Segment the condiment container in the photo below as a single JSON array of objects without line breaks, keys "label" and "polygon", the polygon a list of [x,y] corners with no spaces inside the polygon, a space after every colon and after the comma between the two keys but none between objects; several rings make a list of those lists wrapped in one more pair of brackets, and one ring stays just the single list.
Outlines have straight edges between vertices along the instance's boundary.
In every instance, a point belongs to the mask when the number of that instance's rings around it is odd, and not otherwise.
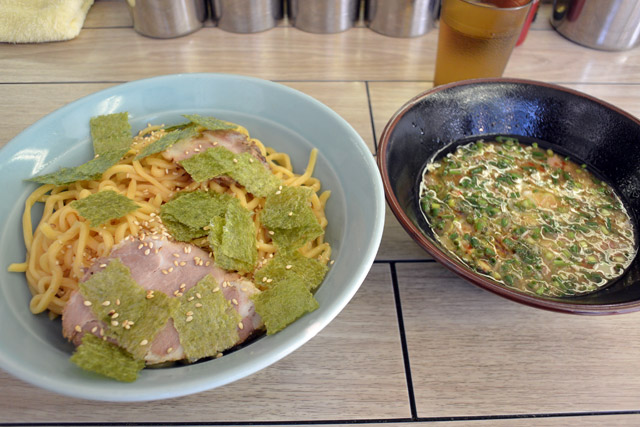
[{"label": "condiment container", "polygon": [[289,18],[293,26],[304,31],[315,33],[335,33],[344,31],[351,28],[358,19],[360,8],[360,0],[288,0],[287,6]]},{"label": "condiment container", "polygon": [[365,19],[369,28],[379,33],[390,36],[397,37],[414,37],[423,35],[435,28],[435,24],[439,14],[440,8],[440,0],[365,0]]},{"label": "condiment container", "polygon": [[595,49],[617,51],[630,49],[640,44],[640,1],[636,0],[554,0],[551,24],[559,33],[568,39],[582,45]]},{"label": "condiment container", "polygon": [[278,20],[282,18],[283,14],[283,0],[213,0],[213,5],[212,10],[214,19],[217,23],[218,27],[226,31],[238,33],[252,33],[264,31],[272,28],[276,26]]},{"label": "condiment container", "polygon": [[182,36],[193,32],[201,28],[206,18],[206,0],[127,0],[134,27],[137,32],[148,37],[161,38],[170,38]]}]

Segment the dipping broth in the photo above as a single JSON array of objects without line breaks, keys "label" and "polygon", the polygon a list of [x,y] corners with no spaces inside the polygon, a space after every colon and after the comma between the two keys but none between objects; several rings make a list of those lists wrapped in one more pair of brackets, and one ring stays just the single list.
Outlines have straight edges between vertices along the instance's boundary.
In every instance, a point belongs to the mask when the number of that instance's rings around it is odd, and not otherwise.
[{"label": "dipping broth", "polygon": [[440,243],[470,268],[506,286],[537,295],[553,297],[573,296],[595,291],[605,286],[621,275],[633,260],[636,251],[632,221],[621,201],[610,186],[576,163],[547,149],[540,148],[537,144],[523,145],[513,138],[496,137],[494,141],[486,142],[481,140],[460,146],[455,151],[427,165],[419,188],[421,208]]}]

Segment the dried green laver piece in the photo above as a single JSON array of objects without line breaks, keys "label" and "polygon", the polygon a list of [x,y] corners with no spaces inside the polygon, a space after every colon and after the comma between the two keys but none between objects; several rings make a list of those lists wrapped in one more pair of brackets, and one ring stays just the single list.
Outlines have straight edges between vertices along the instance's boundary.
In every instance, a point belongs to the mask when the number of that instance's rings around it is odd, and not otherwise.
[{"label": "dried green laver piece", "polygon": [[256,233],[255,224],[250,211],[243,207],[237,199],[232,199],[227,205],[226,211],[223,216],[217,216],[212,219],[209,229],[209,241],[214,253],[216,265],[227,270],[234,270],[244,273],[253,272],[257,260]]},{"label": "dried green laver piece", "polygon": [[255,305],[256,311],[261,317],[265,324],[269,336],[281,330],[305,314],[313,311],[319,307],[319,304],[309,290],[298,282],[294,280],[283,280],[270,288],[252,297]]},{"label": "dried green laver piece", "polygon": [[128,149],[132,143],[131,125],[129,124],[127,112],[97,116],[90,119],[90,130],[95,154],[102,155],[110,151],[117,150]]},{"label": "dried green laver piece", "polygon": [[[120,346],[132,354],[135,359],[143,359],[156,335],[166,324],[169,318],[171,305],[177,304],[176,299],[170,298],[162,292],[155,292],[153,298],[146,299],[146,290],[137,284],[131,276],[130,270],[117,259],[112,259],[104,270],[96,273],[86,281],[79,283],[80,291],[84,298],[92,303],[91,308],[97,318],[109,326],[104,335],[115,339]],[[116,319],[112,317],[114,312],[119,314]]]},{"label": "dried green laver piece", "polygon": [[272,232],[272,240],[282,250],[292,250],[300,247],[322,234],[323,230],[312,210],[310,200],[313,190],[307,187],[295,187],[283,186],[281,190],[271,193],[266,199],[265,205],[260,218],[262,224]]},{"label": "dried green laver piece", "polygon": [[219,146],[208,149],[201,153],[179,162],[195,181],[200,182],[222,176],[228,176],[243,186],[250,193],[259,197],[265,197],[276,190],[281,184],[281,180],[272,173],[267,167],[248,152],[237,154],[223,147]]},{"label": "dried green laver piece", "polygon": [[225,175],[230,175],[234,167],[233,159],[236,158],[236,154],[225,148],[220,146],[207,149],[201,153],[179,162],[180,164],[195,181],[202,182],[217,177]]},{"label": "dried green laver piece", "polygon": [[208,130],[231,130],[239,128],[237,125],[212,117],[206,117],[195,114],[191,115],[182,115],[186,118],[192,123],[202,127]]},{"label": "dried green laver piece", "polygon": [[139,208],[139,206],[131,199],[112,190],[104,190],[93,194],[83,199],[77,200],[70,204],[81,216],[89,221],[91,227],[96,227],[107,222],[112,219],[117,219]]},{"label": "dried green laver piece", "polygon": [[209,193],[205,191],[198,190],[193,192],[183,192],[179,193],[170,201],[162,206],[160,215],[163,223],[175,239],[179,241],[190,241],[196,238],[206,236],[207,232],[204,228],[208,226],[212,218],[225,215],[227,205],[234,198],[226,194]]},{"label": "dried green laver piece", "polygon": [[290,280],[298,283],[311,291],[315,290],[322,282],[328,270],[327,266],[321,262],[315,259],[306,257],[296,250],[288,252],[280,252],[263,267],[255,272],[255,277],[264,284],[270,284],[275,285],[282,281]]},{"label": "dried green laver piece", "polygon": [[84,334],[81,345],[77,347],[70,359],[73,363],[85,370],[103,375],[124,382],[132,382],[137,379],[139,371],[143,369],[145,365],[145,361],[135,359],[125,350],[109,342],[90,334]]},{"label": "dried green laver piece", "polygon": [[199,132],[196,126],[186,126],[186,127],[174,130],[166,134],[159,139],[148,145],[136,156],[136,159],[141,159],[150,155],[167,150],[169,148],[173,145],[185,139],[193,138],[199,134]]},{"label": "dried green laver piece", "polygon": [[115,150],[106,152],[91,160],[79,166],[70,168],[62,168],[56,172],[50,174],[42,175],[29,179],[31,181],[43,184],[47,184],[62,185],[80,181],[98,179],[108,169],[120,161],[129,150],[129,148]]},{"label": "dried green laver piece", "polygon": [[206,357],[213,356],[235,345],[239,339],[237,329],[241,319],[240,315],[224,297],[219,285],[212,276],[208,275],[177,299],[180,303],[172,308],[171,313],[175,327],[179,334],[181,343],[188,359],[194,361]]}]

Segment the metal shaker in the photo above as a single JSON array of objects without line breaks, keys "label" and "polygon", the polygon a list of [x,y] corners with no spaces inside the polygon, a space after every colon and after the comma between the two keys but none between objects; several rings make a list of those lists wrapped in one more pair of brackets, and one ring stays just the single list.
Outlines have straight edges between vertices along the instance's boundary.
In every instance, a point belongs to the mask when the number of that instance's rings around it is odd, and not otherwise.
[{"label": "metal shaker", "polygon": [[384,35],[396,37],[415,37],[425,34],[434,28],[440,9],[440,0],[366,0],[365,5],[365,19],[369,28]]},{"label": "metal shaker", "polygon": [[182,36],[193,32],[201,28],[206,18],[206,0],[127,0],[134,27],[137,32],[148,37],[161,38],[170,38]]},{"label": "metal shaker", "polygon": [[640,44],[640,1],[636,0],[554,0],[551,22],[556,31],[568,39],[575,42],[594,49],[616,51],[630,49]]},{"label": "metal shaker", "polygon": [[315,33],[335,33],[344,31],[352,27],[358,18],[360,7],[360,0],[288,0],[287,4],[288,14],[290,20],[293,26],[304,31]]},{"label": "metal shaker", "polygon": [[251,33],[264,31],[276,26],[277,20],[282,18],[283,14],[283,0],[213,0],[213,14],[214,18],[217,22],[218,27],[226,31],[238,33]]}]

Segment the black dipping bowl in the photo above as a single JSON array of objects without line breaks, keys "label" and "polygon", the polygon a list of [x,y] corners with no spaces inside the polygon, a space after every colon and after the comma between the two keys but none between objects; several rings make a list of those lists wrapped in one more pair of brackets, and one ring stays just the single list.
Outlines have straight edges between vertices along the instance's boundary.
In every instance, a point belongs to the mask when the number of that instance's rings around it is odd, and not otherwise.
[{"label": "black dipping bowl", "polygon": [[519,136],[549,143],[544,145],[571,156],[574,161],[586,163],[588,169],[610,184],[621,197],[635,223],[637,240],[638,225],[636,219],[640,217],[640,120],[614,106],[582,93],[555,85],[532,81],[502,78],[464,81],[438,87],[417,96],[404,105],[390,120],[383,131],[379,147],[378,160],[388,204],[404,228],[416,242],[442,264],[473,284],[514,301],[549,310],[579,314],[615,314],[640,310],[640,256],[636,257],[623,276],[602,290],[581,296],[560,298],[540,297],[508,288],[471,270],[440,246],[420,210],[418,187],[424,167],[438,153],[460,140],[497,135]]}]

